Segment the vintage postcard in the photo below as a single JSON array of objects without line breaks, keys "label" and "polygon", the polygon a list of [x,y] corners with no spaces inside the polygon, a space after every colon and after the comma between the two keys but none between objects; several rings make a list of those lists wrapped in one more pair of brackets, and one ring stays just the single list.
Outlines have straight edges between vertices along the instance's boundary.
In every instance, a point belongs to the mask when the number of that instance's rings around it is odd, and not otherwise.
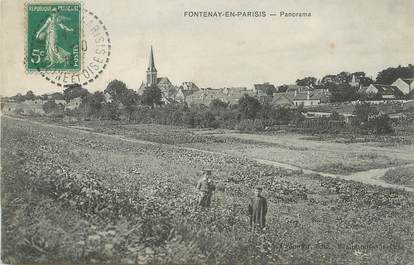
[{"label": "vintage postcard", "polygon": [[414,16],[414,2],[410,0],[357,0],[233,1],[53,0],[1,0],[0,4],[1,34],[0,116],[1,134],[1,264],[241,264],[414,265]]}]

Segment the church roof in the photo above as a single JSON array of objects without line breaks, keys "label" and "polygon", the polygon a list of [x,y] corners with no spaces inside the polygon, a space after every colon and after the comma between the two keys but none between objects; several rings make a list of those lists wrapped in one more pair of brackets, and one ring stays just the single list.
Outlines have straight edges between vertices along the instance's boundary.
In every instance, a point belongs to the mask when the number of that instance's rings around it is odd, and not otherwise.
[{"label": "church roof", "polygon": [[200,88],[192,82],[183,82],[182,85],[183,90],[187,90],[196,91],[200,90]]},{"label": "church roof", "polygon": [[275,104],[279,102],[284,101],[288,102],[288,103],[293,105],[293,100],[284,93],[275,93],[274,92],[273,97],[272,103]]},{"label": "church roof", "polygon": [[155,64],[154,59],[152,45],[151,48],[149,62],[148,70],[151,71],[157,71],[155,67]]},{"label": "church roof", "polygon": [[160,77],[158,78],[157,79],[157,85],[164,84],[171,84],[170,80],[166,77]]},{"label": "church roof", "polygon": [[329,92],[325,90],[321,89],[316,89],[312,91],[306,91],[297,93],[296,96],[294,96],[293,100],[321,100],[325,97],[329,97]]}]

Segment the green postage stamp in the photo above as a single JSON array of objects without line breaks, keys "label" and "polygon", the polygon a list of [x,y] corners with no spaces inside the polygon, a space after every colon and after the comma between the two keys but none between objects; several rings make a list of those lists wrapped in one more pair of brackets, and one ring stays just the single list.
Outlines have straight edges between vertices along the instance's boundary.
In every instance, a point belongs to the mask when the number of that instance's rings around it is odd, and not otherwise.
[{"label": "green postage stamp", "polygon": [[80,49],[81,39],[81,4],[75,2],[52,3],[31,3],[27,4],[27,46],[26,63],[28,71],[81,71],[81,53]]}]

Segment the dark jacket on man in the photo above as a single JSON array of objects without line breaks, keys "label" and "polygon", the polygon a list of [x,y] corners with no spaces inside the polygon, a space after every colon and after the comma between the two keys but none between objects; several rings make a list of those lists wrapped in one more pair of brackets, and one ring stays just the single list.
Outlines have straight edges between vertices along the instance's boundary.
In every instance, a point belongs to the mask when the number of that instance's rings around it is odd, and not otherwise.
[{"label": "dark jacket on man", "polygon": [[215,186],[211,180],[204,178],[202,178],[197,184],[197,188],[201,193],[198,202],[200,206],[205,207],[210,207],[212,194],[215,189]]},{"label": "dark jacket on man", "polygon": [[253,196],[250,201],[248,210],[250,218],[250,224],[253,228],[255,227],[264,228],[266,224],[267,205],[267,201],[264,197],[260,196]]}]

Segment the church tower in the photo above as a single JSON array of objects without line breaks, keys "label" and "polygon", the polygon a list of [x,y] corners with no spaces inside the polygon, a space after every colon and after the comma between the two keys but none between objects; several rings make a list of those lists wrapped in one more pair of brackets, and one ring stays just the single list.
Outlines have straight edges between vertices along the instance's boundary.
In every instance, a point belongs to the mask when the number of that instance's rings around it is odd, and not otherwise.
[{"label": "church tower", "polygon": [[350,86],[354,87],[358,87],[359,86],[359,82],[356,81],[355,73],[354,75],[353,73],[352,78],[350,84],[349,82]]},{"label": "church tower", "polygon": [[151,45],[149,64],[147,71],[147,80],[146,84],[148,87],[155,84],[156,86],[157,82],[157,71],[155,67],[153,52],[152,47]]}]

